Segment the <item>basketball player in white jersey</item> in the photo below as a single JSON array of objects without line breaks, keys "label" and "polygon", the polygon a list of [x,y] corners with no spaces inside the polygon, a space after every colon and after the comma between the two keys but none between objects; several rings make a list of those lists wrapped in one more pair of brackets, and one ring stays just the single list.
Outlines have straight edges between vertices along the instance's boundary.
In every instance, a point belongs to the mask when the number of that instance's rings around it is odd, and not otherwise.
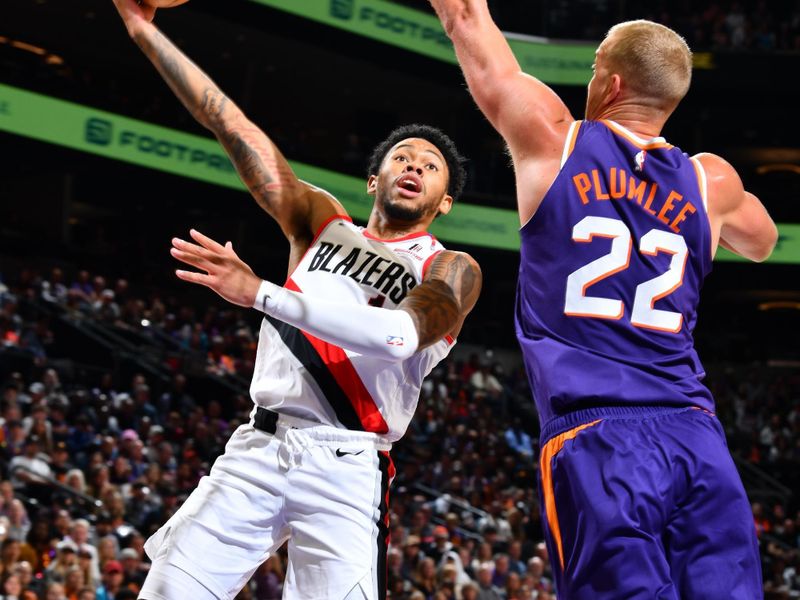
[{"label": "basketball player in white jersey", "polygon": [[477,300],[481,284],[480,268],[469,255],[445,250],[426,230],[434,218],[449,211],[464,182],[462,160],[449,138],[435,128],[413,125],[396,130],[373,152],[366,189],[376,200],[366,228],[355,226],[335,197],[298,179],[275,146],[210,79],[153,26],[135,0],[113,0],[130,34],[190,112],[218,137],[258,204],[278,222],[290,243],[289,275],[283,287],[260,279],[237,257],[230,243],[222,245],[193,230],[193,242],[173,239],[172,256],[198,270],[176,272],[181,279],[208,286],[228,301],[265,312],[251,392],[255,403],[251,423],[238,428],[208,475],[179,510],[145,545],[153,564],[139,597],[149,600],[232,599],[266,558],[288,539],[289,561],[284,598],[377,599],[386,597],[386,552],[388,540],[388,488],[395,471],[387,451],[404,433],[416,407],[421,381],[450,350],[465,318]]}]

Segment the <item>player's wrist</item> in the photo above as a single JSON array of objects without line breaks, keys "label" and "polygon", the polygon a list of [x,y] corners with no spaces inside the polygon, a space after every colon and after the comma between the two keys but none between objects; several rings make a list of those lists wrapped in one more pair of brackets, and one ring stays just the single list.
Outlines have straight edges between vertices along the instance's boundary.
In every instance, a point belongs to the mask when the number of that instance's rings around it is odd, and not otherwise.
[{"label": "player's wrist", "polygon": [[267,314],[273,314],[279,310],[281,302],[286,292],[284,288],[266,280],[261,280],[260,284],[256,293],[252,307]]}]

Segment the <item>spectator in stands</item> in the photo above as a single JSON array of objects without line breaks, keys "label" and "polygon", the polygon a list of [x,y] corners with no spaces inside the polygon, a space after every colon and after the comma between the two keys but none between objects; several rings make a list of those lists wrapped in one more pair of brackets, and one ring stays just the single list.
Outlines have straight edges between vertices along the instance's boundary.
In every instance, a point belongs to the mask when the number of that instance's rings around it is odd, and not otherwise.
[{"label": "spectator in stands", "polygon": [[120,318],[121,312],[119,305],[115,301],[115,294],[113,290],[104,288],[92,305],[92,309],[99,320],[111,323],[115,323]]},{"label": "spectator in stands", "polygon": [[479,600],[479,590],[477,586],[473,583],[468,583],[463,586],[460,591],[461,596],[461,600]]},{"label": "spectator in stands", "polygon": [[119,543],[117,537],[113,535],[106,535],[98,540],[97,549],[99,566],[102,573],[104,572],[106,563],[117,559],[119,554]]},{"label": "spectator in stands", "polygon": [[432,534],[434,539],[425,547],[425,555],[429,557],[437,564],[441,561],[442,557],[454,547],[450,540],[450,533],[445,526],[439,525],[434,528]]},{"label": "spectator in stands", "polygon": [[[3,445],[2,452],[5,462],[7,466],[14,458],[23,454],[26,441],[26,434],[21,420],[8,420],[5,424],[2,435],[3,439]],[[6,415],[10,412],[6,410]]]},{"label": "spectator in stands", "polygon": [[510,427],[505,431],[504,435],[507,445],[516,452],[527,462],[531,462],[534,458],[534,450],[531,438],[522,428],[522,422],[520,418],[515,417]]},{"label": "spectator in stands", "polygon": [[40,438],[36,435],[28,435],[26,439],[23,454],[12,459],[9,466],[9,470],[11,474],[11,481],[15,488],[20,490],[25,488],[27,493],[36,495],[34,488],[41,486],[52,474],[48,463],[40,457]]},{"label": "spectator in stands", "polygon": [[96,592],[97,600],[118,600],[118,595],[122,588],[124,577],[123,569],[121,563],[116,560],[109,560],[103,568],[102,583],[98,588]]},{"label": "spectator in stands", "polygon": [[477,569],[477,579],[478,589],[477,600],[502,600],[503,597],[500,590],[492,584],[492,579],[494,567],[491,563],[484,563]]},{"label": "spectator in stands", "polygon": [[129,547],[124,549],[120,553],[120,562],[123,568],[123,585],[132,589],[139,590],[144,582],[148,568],[142,561],[140,556],[135,549]]},{"label": "spectator in stands", "polygon": [[52,269],[50,279],[42,282],[41,289],[41,296],[45,301],[53,303],[61,304],[65,303],[67,296],[67,289],[63,282],[63,273],[61,269],[56,267]]},{"label": "spectator in stands", "polygon": [[64,585],[60,582],[53,582],[47,585],[45,596],[44,600],[68,600],[67,595],[66,597],[65,592]]},{"label": "spectator in stands", "polygon": [[11,573],[16,564],[20,561],[21,553],[21,545],[18,539],[11,537],[6,537],[0,546],[0,575]]},{"label": "spectator in stands", "polygon": [[2,589],[3,589],[3,594],[0,598],[4,600],[20,600],[23,589],[19,576],[13,572],[4,578]]},{"label": "spectator in stands", "polygon": [[77,600],[96,600],[96,594],[95,589],[91,586],[86,586],[80,590],[77,597]]},{"label": "spectator in stands", "polygon": [[34,594],[34,598],[38,598],[43,590],[43,583],[41,579],[35,578],[31,563],[25,560],[20,560],[14,568],[13,573],[18,575],[22,590]]},{"label": "spectator in stands", "polygon": [[52,582],[64,582],[69,569],[74,566],[78,566],[77,548],[73,542],[68,540],[61,540],[56,546],[56,558],[45,568],[45,581],[49,583]]},{"label": "spectator in stands", "polygon": [[421,540],[419,536],[415,534],[407,535],[403,548],[403,565],[401,571],[403,579],[408,580],[412,580],[415,572],[419,570],[421,563],[425,556],[421,551]]},{"label": "spectator in stands", "polygon": [[83,571],[78,563],[68,568],[65,575],[64,586],[64,594],[70,600],[76,600],[79,591],[83,588],[85,583]]},{"label": "spectator in stands", "polygon": [[518,539],[513,539],[509,545],[508,554],[509,565],[508,569],[510,573],[514,573],[521,575],[525,573],[526,567],[525,563],[522,560],[522,542]]},{"label": "spectator in stands", "polygon": [[92,535],[90,523],[87,519],[79,518],[72,521],[68,536],[63,539],[71,543],[76,549],[80,558],[80,552],[87,552],[91,554],[91,580],[97,580],[99,577],[99,565],[97,551],[92,542]]},{"label": "spectator in stands", "polygon": [[470,384],[474,391],[475,398],[480,401],[485,398],[494,403],[499,402],[504,391],[502,386],[496,377],[491,371],[491,366],[488,359],[485,358],[480,360],[478,369],[473,372],[469,380]]},{"label": "spectator in stands", "polygon": [[491,581],[494,586],[498,588],[502,588],[506,586],[506,583],[510,573],[509,568],[509,559],[507,554],[501,553],[494,556],[494,569],[493,569]]},{"label": "spectator in stands", "polygon": [[9,510],[7,514],[8,518],[8,523],[7,527],[8,537],[14,538],[18,540],[25,540],[31,528],[31,522],[24,504],[19,499],[15,498],[10,503]]},{"label": "spectator in stands", "polygon": [[528,560],[526,577],[531,583],[532,589],[539,591],[548,591],[552,589],[552,584],[550,580],[544,576],[545,568],[548,563],[539,556],[533,556]]},{"label": "spectator in stands", "polygon": [[83,581],[85,586],[90,586],[94,589],[99,583],[99,563],[96,555],[98,550],[90,544],[83,544],[78,547],[78,565],[82,572],[83,576]]}]

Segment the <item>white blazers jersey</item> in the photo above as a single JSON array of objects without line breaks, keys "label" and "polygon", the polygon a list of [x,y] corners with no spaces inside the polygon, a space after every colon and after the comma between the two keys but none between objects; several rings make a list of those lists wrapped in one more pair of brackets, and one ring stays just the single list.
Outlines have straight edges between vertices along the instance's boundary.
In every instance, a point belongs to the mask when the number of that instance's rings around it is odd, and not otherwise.
[{"label": "white blazers jersey", "polygon": [[[279,413],[346,429],[376,433],[390,443],[401,438],[415,412],[422,382],[436,364],[447,355],[455,341],[449,336],[415,354],[403,362],[393,362],[356,353],[326,342],[270,316],[266,316],[261,327],[251,395],[256,404]],[[350,303],[395,308],[423,278],[426,269],[443,246],[430,234],[420,233],[393,240],[382,240],[372,237],[362,228],[354,225],[349,217],[335,216],[323,224],[306,253],[285,284],[286,288],[337,303]]]}]

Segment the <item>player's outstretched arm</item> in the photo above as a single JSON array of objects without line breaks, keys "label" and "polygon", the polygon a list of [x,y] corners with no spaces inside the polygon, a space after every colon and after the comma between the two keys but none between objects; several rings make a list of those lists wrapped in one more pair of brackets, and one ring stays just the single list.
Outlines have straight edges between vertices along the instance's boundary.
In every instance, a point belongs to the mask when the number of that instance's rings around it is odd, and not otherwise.
[{"label": "player's outstretched arm", "polygon": [[359,353],[392,361],[404,360],[420,349],[439,341],[448,334],[457,335],[465,316],[474,306],[480,291],[481,273],[475,261],[465,253],[443,252],[434,261],[424,281],[411,292],[396,309],[336,303],[292,291],[260,279],[235,253],[230,242],[223,245],[192,229],[191,236],[195,243],[175,238],[171,252],[173,257],[201,271],[175,271],[180,279],[208,287],[230,302],[245,307],[253,307],[328,342]]},{"label": "player's outstretched arm", "polygon": [[777,242],[778,232],[774,222],[761,202],[755,195],[746,191],[736,170],[726,161],[720,157],[709,153],[701,153],[695,157],[700,160],[706,173],[708,192],[709,215],[713,229],[719,231],[719,245],[745,258],[758,262],[766,260],[772,252]]},{"label": "player's outstretched arm", "polygon": [[113,0],[130,36],[152,63],[175,94],[197,121],[214,133],[227,152],[242,179],[259,205],[275,219],[290,239],[300,235],[312,235],[316,225],[335,212],[345,212],[331,196],[298,180],[285,158],[262,130],[252,123],[235,103],[230,100],[211,79],[150,22],[153,15],[146,5],[139,6],[135,0]]},{"label": "player's outstretched arm", "polygon": [[480,109],[507,142],[515,159],[552,152],[560,155],[567,127],[573,120],[565,104],[546,84],[522,71],[505,38],[492,19],[486,0],[430,0],[447,34],[451,39],[470,91]]}]

